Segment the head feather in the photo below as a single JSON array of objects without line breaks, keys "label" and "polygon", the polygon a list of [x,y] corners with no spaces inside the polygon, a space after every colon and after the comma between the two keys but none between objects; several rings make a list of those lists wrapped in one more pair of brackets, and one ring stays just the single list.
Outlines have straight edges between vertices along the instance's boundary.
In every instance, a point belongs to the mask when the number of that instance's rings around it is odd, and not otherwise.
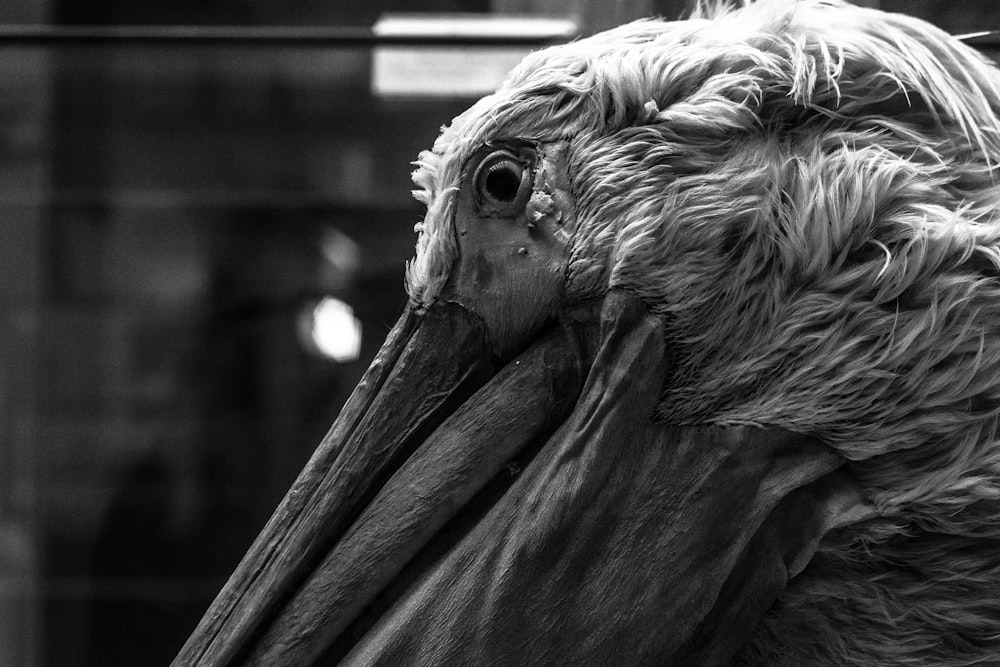
[{"label": "head feather", "polygon": [[408,279],[412,298],[427,302],[438,295],[458,252],[448,218],[465,159],[493,138],[568,139],[577,225],[566,281],[566,299],[592,298],[615,286],[639,294],[664,321],[677,359],[663,390],[659,416],[669,422],[776,425],[816,435],[845,456],[881,518],[835,533],[791,586],[747,649],[743,659],[771,664],[973,664],[1000,656],[1000,284],[1000,190],[996,184],[1000,156],[1000,73],[972,50],[925,22],[827,0],[760,1],[735,9],[723,3],[703,4],[689,22],[641,21],[529,56],[498,91],[457,118],[422,161],[415,180],[429,209]]}]

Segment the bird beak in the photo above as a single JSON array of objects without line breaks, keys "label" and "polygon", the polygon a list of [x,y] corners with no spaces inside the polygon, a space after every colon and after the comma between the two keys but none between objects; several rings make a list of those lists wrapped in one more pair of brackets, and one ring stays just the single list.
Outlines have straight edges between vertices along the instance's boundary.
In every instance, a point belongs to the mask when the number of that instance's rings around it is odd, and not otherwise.
[{"label": "bird beak", "polygon": [[[261,638],[265,636],[284,652],[288,664],[307,664],[341,633],[443,525],[532,441],[547,436],[572,404],[580,365],[566,337],[554,334],[542,338],[498,375],[482,319],[455,303],[441,303],[421,311],[409,305],[319,447],[173,664],[223,665],[244,663],[255,652],[267,654]],[[288,624],[281,610],[305,597],[319,626],[309,638],[296,637],[296,659],[290,659],[285,638],[272,626]],[[321,588],[322,603],[311,605],[316,587]],[[260,664],[277,664],[263,656]]]},{"label": "bird beak", "polygon": [[817,540],[857,503],[835,470],[840,462],[826,446],[799,435],[767,429],[663,426],[653,419],[670,362],[660,323],[631,295],[613,292],[600,303],[570,309],[512,360],[501,366],[490,352],[489,333],[478,316],[451,302],[405,311],[328,434],[175,660],[174,665],[304,665],[342,661],[358,664],[552,664],[611,661],[623,651],[674,664],[716,664],[729,659],[787,581],[808,561]]}]

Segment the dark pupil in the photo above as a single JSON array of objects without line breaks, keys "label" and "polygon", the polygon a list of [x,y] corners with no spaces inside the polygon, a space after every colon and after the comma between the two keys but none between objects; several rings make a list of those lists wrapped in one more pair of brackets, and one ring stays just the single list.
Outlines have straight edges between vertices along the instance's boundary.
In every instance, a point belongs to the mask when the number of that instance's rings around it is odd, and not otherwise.
[{"label": "dark pupil", "polygon": [[497,165],[489,170],[485,180],[485,189],[490,196],[499,201],[506,202],[511,202],[516,198],[520,185],[520,175],[515,169],[508,165]]}]

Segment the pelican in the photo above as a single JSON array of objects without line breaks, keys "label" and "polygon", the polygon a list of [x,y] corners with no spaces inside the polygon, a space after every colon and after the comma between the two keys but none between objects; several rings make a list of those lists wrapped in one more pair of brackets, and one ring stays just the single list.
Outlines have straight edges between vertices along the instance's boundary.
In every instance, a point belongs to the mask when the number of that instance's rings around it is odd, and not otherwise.
[{"label": "pelican", "polygon": [[1000,663],[1000,189],[1000,73],[970,48],[923,21],[831,0],[764,0],[738,7],[710,5],[680,23],[645,20],[530,54],[498,90],[455,118],[415,166],[416,197],[427,206],[407,274],[408,306],[324,441],[176,659],[174,665],[970,665]]}]

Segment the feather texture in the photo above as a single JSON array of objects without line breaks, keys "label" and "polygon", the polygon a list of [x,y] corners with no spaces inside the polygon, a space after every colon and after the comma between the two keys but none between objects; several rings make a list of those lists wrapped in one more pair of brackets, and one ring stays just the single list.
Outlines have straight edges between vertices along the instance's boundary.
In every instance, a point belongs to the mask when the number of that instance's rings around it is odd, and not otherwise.
[{"label": "feather texture", "polygon": [[531,54],[500,89],[459,116],[418,163],[415,181],[428,210],[407,278],[411,299],[430,303],[441,292],[458,252],[450,217],[467,158],[480,146],[495,139],[567,140],[577,228],[566,278],[566,298],[583,300],[617,286],[638,295],[663,319],[676,358],[672,375],[665,379],[658,415],[668,423],[774,425],[818,436],[844,456],[880,518],[838,530],[823,541],[808,568],[793,580],[739,658],[746,665],[994,665],[1000,657],[1000,195],[996,178],[1000,163],[1000,73],[967,47],[925,22],[829,0],[762,1],[737,8],[705,4],[689,22],[640,21],[576,42]]}]

